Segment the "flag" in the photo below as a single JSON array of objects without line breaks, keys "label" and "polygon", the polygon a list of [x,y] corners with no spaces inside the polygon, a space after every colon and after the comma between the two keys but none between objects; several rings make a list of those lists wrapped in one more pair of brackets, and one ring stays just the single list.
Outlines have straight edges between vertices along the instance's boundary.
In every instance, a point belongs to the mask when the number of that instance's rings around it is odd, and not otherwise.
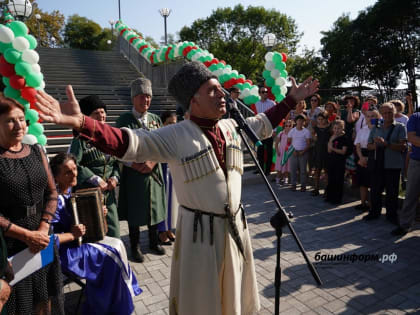
[{"label": "flag", "polygon": [[287,148],[286,146],[286,150],[283,155],[281,163],[282,166],[286,164],[288,160],[292,155],[295,150],[293,146],[291,145]]}]

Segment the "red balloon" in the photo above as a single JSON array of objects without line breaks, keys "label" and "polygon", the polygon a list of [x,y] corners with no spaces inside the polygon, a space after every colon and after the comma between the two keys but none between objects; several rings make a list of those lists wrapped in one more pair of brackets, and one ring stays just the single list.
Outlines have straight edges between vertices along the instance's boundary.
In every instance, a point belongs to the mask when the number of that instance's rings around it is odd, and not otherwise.
[{"label": "red balloon", "polygon": [[16,74],[15,72],[14,65],[9,63],[5,60],[3,55],[1,55],[0,58],[0,74],[5,77],[11,77],[11,76]]},{"label": "red balloon", "polygon": [[287,61],[287,55],[285,53],[281,53],[282,57],[282,61],[285,62]]},{"label": "red balloon", "polygon": [[144,45],[139,48],[139,51],[141,54],[143,50],[148,47],[148,45]]},{"label": "red balloon", "polygon": [[182,53],[184,57],[188,55],[187,54],[194,48],[191,46],[189,46],[185,48],[184,49]]},{"label": "red balloon", "polygon": [[169,46],[165,54],[165,59],[168,60],[169,58],[169,54],[172,49],[171,45],[170,48]]},{"label": "red balloon", "polygon": [[222,60],[220,60],[220,63],[224,64],[226,67],[226,61]]},{"label": "red balloon", "polygon": [[219,62],[220,61],[216,58],[215,58],[210,61],[210,65],[213,64],[218,64]]},{"label": "red balloon", "polygon": [[137,36],[130,38],[129,43],[131,43],[136,39],[140,37]]},{"label": "red balloon", "polygon": [[155,52],[154,50],[150,56],[150,61],[153,65],[154,61],[153,59]]},{"label": "red balloon", "polygon": [[238,78],[237,81],[236,85],[238,83],[243,83],[241,84],[245,83],[245,79],[243,78]]},{"label": "red balloon", "polygon": [[229,89],[234,85],[236,84],[236,80],[237,79],[233,78],[229,80],[224,83],[224,87],[227,89]]},{"label": "red balloon", "polygon": [[204,61],[204,65],[207,67],[210,67],[211,63],[211,61],[207,61],[205,63]]},{"label": "red balloon", "polygon": [[24,87],[21,91],[21,96],[26,100],[31,103],[35,103],[36,102],[35,97],[37,93],[37,90],[31,87]]},{"label": "red balloon", "polygon": [[125,28],[120,31],[120,35],[122,36],[123,34],[127,29],[128,28]]},{"label": "red balloon", "polygon": [[252,85],[253,85],[253,82],[251,80],[247,79],[246,81],[245,79],[245,84],[247,82]]},{"label": "red balloon", "polygon": [[18,75],[12,75],[10,78],[10,86],[15,89],[18,90],[20,90],[25,87],[25,83],[26,83],[24,78]]},{"label": "red balloon", "polygon": [[35,109],[33,110],[39,111],[38,107],[35,105],[36,101],[32,101],[34,102],[30,102],[30,109]]}]

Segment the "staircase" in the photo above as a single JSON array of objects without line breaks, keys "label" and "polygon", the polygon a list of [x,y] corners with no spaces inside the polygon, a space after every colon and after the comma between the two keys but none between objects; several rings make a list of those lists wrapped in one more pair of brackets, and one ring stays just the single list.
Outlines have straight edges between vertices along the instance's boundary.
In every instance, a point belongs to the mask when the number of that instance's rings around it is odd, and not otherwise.
[{"label": "staircase", "polygon": [[[107,122],[114,127],[117,118],[123,113],[132,110],[129,84],[134,79],[144,74],[138,72],[117,50],[107,51],[95,51],[57,48],[39,48],[40,64],[45,79],[47,92],[60,101],[66,100],[65,86],[71,84],[78,99],[93,94],[98,95],[107,106]],[[67,150],[72,139],[72,131],[50,123],[43,123],[48,141],[46,148],[49,156]],[[166,88],[153,88],[153,97],[150,111],[157,114],[167,110],[175,110],[175,101],[167,92]]]}]

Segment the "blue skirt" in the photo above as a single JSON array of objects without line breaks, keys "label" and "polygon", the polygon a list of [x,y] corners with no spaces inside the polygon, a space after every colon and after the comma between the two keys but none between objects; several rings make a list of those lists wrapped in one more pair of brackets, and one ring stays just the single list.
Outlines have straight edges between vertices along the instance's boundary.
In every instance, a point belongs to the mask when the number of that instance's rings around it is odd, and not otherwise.
[{"label": "blue skirt", "polygon": [[63,245],[59,248],[61,262],[63,271],[71,272],[81,278],[86,279],[86,297],[83,309],[83,314],[131,314],[134,310],[133,297],[139,295],[142,291],[138,285],[136,278],[129,265],[125,248],[121,240],[105,236],[104,240],[97,243],[87,243],[83,244],[79,247],[70,247]]}]

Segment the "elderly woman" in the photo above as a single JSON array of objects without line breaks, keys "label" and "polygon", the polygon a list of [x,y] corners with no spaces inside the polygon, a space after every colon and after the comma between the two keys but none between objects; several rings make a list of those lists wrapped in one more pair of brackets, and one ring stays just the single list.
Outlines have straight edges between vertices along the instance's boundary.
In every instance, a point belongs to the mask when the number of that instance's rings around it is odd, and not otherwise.
[{"label": "elderly woman", "polygon": [[[29,145],[21,143],[27,128],[23,106],[15,101],[0,95],[0,191],[0,226],[3,230],[9,256],[13,256],[28,247],[34,253],[46,248],[49,243],[50,221],[54,216],[57,203],[57,195],[53,178],[50,172],[46,156],[38,145]],[[64,314],[61,275],[61,270],[58,258],[58,253],[55,249],[55,256],[53,262],[17,283],[13,288],[9,299],[6,305],[7,314],[41,314],[51,312],[51,307],[54,307],[53,314]]]},{"label": "elderly woman", "polygon": [[85,243],[78,247],[73,241],[85,234],[86,228],[83,224],[75,225],[71,209],[71,190],[77,183],[77,172],[76,160],[72,154],[59,153],[49,162],[59,191],[57,212],[53,224],[54,233],[58,236],[60,259],[63,270],[68,273],[72,273],[86,280],[86,297],[83,309],[83,314],[114,314],[127,315],[132,313],[134,309],[132,298],[142,292],[138,285],[135,277],[129,266],[125,249],[121,240],[115,238],[107,237],[95,244]]},{"label": "elderly woman", "polygon": [[[78,185],[75,189],[94,187],[100,187],[104,194],[106,206],[108,210],[107,220],[108,228],[107,236],[120,238],[118,214],[116,204],[115,189],[119,180],[119,165],[115,157],[105,154],[93,147],[87,142],[77,137],[73,139],[70,149],[70,151],[76,158],[78,170]],[[81,99],[79,103],[81,107],[82,113],[102,123],[106,122],[106,105],[95,95],[91,95]]]},{"label": "elderly woman", "polygon": [[383,123],[379,123],[374,126],[369,135],[367,148],[371,151],[369,158],[371,177],[371,208],[368,215],[363,218],[366,220],[373,220],[379,218],[382,210],[382,193],[385,188],[386,194],[386,216],[387,220],[394,224],[398,224],[397,211],[398,206],[399,178],[400,172],[404,162],[401,153],[406,147],[407,135],[406,128],[402,124],[395,121],[396,107],[391,103],[384,103],[380,108],[380,112],[383,118]]},{"label": "elderly woman", "polygon": [[320,95],[316,93],[310,97],[310,102],[311,108],[306,111],[307,117],[309,118],[311,126],[314,127],[316,126],[317,122],[318,115],[322,112],[322,109],[320,108],[321,102],[321,97]]},{"label": "elderly woman", "polygon": [[369,210],[368,194],[368,190],[370,186],[370,177],[368,169],[368,140],[370,132],[373,127],[372,120],[376,120],[380,118],[380,113],[376,110],[372,110],[364,113],[364,118],[368,124],[362,127],[357,133],[354,143],[356,147],[356,153],[358,157],[356,176],[357,176],[357,181],[359,185],[361,201],[361,204],[354,207],[356,210],[360,210],[365,211]]}]

